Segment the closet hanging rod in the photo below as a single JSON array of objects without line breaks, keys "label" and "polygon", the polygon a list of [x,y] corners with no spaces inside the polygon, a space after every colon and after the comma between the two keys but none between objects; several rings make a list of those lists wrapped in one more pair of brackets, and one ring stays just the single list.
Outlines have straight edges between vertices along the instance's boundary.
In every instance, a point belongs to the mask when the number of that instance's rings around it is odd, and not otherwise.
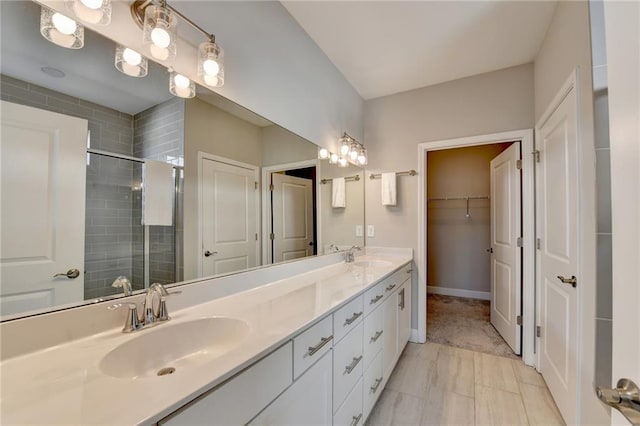
[{"label": "closet hanging rod", "polygon": [[431,197],[426,200],[429,201],[442,201],[463,200],[488,200],[491,198],[488,196],[455,196],[453,197]]},{"label": "closet hanging rod", "polygon": [[[140,158],[127,155],[114,153],[97,149],[88,148],[86,151],[89,154],[99,155],[109,157],[116,159],[125,160],[144,164],[146,160]],[[171,164],[174,169],[183,169],[185,167]]]},{"label": "closet hanging rod", "polygon": [[[344,178],[347,181],[353,180],[354,181],[358,181],[360,180],[360,176],[359,175],[356,175],[352,176],[348,176]],[[325,184],[333,181],[333,179],[331,178],[326,178],[328,179],[323,179],[321,180],[321,184]]]},{"label": "closet hanging rod", "polygon": [[[397,172],[396,175],[399,176],[413,176],[417,175],[417,172],[414,170],[408,170],[410,171]],[[369,176],[371,180],[376,179],[382,178],[381,177],[381,173],[373,174],[373,173]]]}]

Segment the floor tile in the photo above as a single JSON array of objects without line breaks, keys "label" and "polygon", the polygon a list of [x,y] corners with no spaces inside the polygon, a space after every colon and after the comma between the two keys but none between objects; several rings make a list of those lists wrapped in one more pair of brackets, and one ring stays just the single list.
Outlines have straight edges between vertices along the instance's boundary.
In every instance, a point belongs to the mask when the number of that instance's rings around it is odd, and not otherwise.
[{"label": "floor tile", "polygon": [[435,360],[424,359],[424,358],[403,354],[388,381],[386,388],[423,398],[426,394],[429,378],[429,373],[434,369]]},{"label": "floor tile", "polygon": [[458,394],[470,397],[474,397],[474,369],[473,352],[451,347],[443,346],[439,348],[437,357],[434,365],[429,374],[429,387],[450,391]]},{"label": "floor tile", "polygon": [[436,388],[429,388],[423,410],[421,422],[422,426],[433,425],[449,425],[453,426],[464,425],[475,425],[474,403],[474,399],[470,397],[459,395],[450,391],[446,391]]},{"label": "floor tile", "polygon": [[519,389],[512,365],[512,360],[506,358],[488,354],[476,352],[474,356],[475,383],[494,388],[519,394]]},{"label": "floor tile", "polygon": [[565,424],[550,393],[546,387],[545,388],[521,382],[520,387],[525,409],[530,425],[538,425],[542,426],[561,425]]},{"label": "floor tile", "polygon": [[421,398],[387,389],[385,388],[368,419],[366,424],[370,426],[388,426],[392,425],[397,426],[414,426],[419,424],[421,418],[423,402]]},{"label": "floor tile", "polygon": [[522,360],[512,360],[512,365],[516,378],[519,383],[524,383],[544,387],[546,388],[546,384],[544,380],[540,374],[532,367],[525,365]]},{"label": "floor tile", "polygon": [[503,425],[507,426],[528,425],[528,421],[521,397],[517,394],[510,392],[477,384],[475,387],[475,416],[477,426],[483,426],[487,425],[498,426]]}]

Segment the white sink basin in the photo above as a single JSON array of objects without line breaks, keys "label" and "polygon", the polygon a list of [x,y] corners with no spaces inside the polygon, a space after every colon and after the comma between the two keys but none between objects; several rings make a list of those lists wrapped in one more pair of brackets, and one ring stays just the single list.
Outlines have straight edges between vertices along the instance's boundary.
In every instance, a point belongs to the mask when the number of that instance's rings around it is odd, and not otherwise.
[{"label": "white sink basin", "polygon": [[355,266],[367,268],[385,267],[393,265],[392,264],[392,263],[388,261],[378,260],[368,260],[366,261],[357,261],[352,264]]},{"label": "white sink basin", "polygon": [[158,325],[152,329],[133,332],[140,334],[112,350],[100,361],[100,369],[103,373],[113,377],[130,379],[161,376],[174,373],[178,373],[182,370],[196,366],[223,355],[236,347],[246,339],[249,334],[250,328],[245,322],[237,319],[220,317],[211,317],[175,324],[167,323]]}]

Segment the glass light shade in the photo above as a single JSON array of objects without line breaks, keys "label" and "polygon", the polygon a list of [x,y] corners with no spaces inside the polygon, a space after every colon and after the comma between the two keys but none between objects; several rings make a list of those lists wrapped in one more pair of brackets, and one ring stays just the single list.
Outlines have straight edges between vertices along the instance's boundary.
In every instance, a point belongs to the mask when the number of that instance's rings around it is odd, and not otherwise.
[{"label": "glass light shade", "polygon": [[198,74],[208,86],[215,87],[221,87],[224,83],[224,69],[223,62],[224,52],[222,48],[214,42],[209,41],[200,44],[198,50]]},{"label": "glass light shade", "polygon": [[358,154],[357,159],[358,164],[363,166],[367,164],[369,162],[368,161],[365,148],[361,148]]},{"label": "glass light shade", "polygon": [[325,148],[320,148],[318,152],[318,158],[321,159],[328,159],[330,155],[329,151]]},{"label": "glass light shade", "polygon": [[170,61],[174,59],[176,54],[177,26],[177,18],[171,10],[165,7],[153,5],[150,5],[145,8],[145,12],[143,30],[143,44],[154,58],[164,61]]},{"label": "glass light shade", "polygon": [[76,17],[82,21],[92,24],[103,25],[108,25],[111,20],[111,0],[66,0],[67,7],[74,13]]},{"label": "glass light shade", "polygon": [[146,58],[134,50],[121,45],[117,45],[115,55],[115,67],[124,74],[134,77],[143,77],[147,75],[148,71],[148,62]]},{"label": "glass light shade", "polygon": [[347,156],[350,150],[350,146],[348,138],[344,137],[346,138],[342,138],[342,144],[340,148],[340,154],[343,156]]},{"label": "glass light shade", "polygon": [[350,147],[350,150],[348,154],[349,158],[350,161],[354,162],[357,160],[359,152],[358,151],[358,146],[354,143],[352,143]]},{"label": "glass light shade", "polygon": [[45,7],[41,7],[40,31],[43,37],[53,43],[65,48],[76,49],[82,48],[84,44],[84,27],[66,16]]},{"label": "glass light shade", "polygon": [[181,74],[174,72],[170,72],[170,92],[174,95],[178,97],[185,98],[191,98],[195,97],[195,83],[185,76]]},{"label": "glass light shade", "polygon": [[330,164],[337,164],[339,160],[339,156],[337,154],[331,153],[330,152],[329,163]]},{"label": "glass light shade", "polygon": [[348,167],[348,163],[349,165],[347,158],[343,157],[340,157],[338,161],[338,167],[342,167],[343,168]]}]

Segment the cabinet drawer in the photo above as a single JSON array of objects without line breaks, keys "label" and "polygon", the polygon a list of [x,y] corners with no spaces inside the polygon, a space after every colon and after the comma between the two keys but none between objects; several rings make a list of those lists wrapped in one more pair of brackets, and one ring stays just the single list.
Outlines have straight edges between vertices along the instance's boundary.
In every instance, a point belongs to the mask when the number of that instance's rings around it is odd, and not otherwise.
[{"label": "cabinet drawer", "polygon": [[382,304],[385,297],[385,293],[384,289],[387,278],[364,293],[364,307],[365,315],[367,315],[371,312],[376,308]]},{"label": "cabinet drawer", "polygon": [[160,425],[220,425],[245,424],[273,400],[292,383],[292,346],[289,342],[218,387],[187,405],[168,417],[159,422]]},{"label": "cabinet drawer", "polygon": [[334,410],[338,408],[362,375],[363,367],[363,348],[362,344],[363,334],[363,325],[361,321],[348,335],[334,347],[333,353],[334,357],[333,372],[333,384],[334,388],[333,401]]},{"label": "cabinet drawer", "polygon": [[382,348],[384,339],[383,335],[384,331],[384,316],[382,307],[378,307],[365,317],[363,325],[363,342],[364,368],[366,369],[371,363],[375,357]]},{"label": "cabinet drawer", "polygon": [[361,323],[364,315],[363,308],[363,299],[361,295],[348,303],[333,314],[334,338],[334,344],[339,341],[351,330]]},{"label": "cabinet drawer", "polygon": [[364,418],[366,419],[371,411],[383,389],[382,358],[382,354],[380,351],[366,370],[363,376],[363,408]]},{"label": "cabinet drawer", "polygon": [[314,363],[321,358],[325,353],[329,351],[332,345],[333,335],[332,328],[333,324],[331,315],[328,316],[315,324],[293,339],[293,364],[294,378],[298,377]]},{"label": "cabinet drawer", "polygon": [[361,378],[347,397],[341,407],[339,407],[333,418],[333,426],[355,426],[364,424],[365,417],[363,410],[363,382]]},{"label": "cabinet drawer", "polygon": [[411,262],[394,273],[389,277],[383,281],[384,283],[384,291],[385,297],[388,296],[399,288],[406,280],[411,278],[411,273],[412,271],[411,266]]}]

